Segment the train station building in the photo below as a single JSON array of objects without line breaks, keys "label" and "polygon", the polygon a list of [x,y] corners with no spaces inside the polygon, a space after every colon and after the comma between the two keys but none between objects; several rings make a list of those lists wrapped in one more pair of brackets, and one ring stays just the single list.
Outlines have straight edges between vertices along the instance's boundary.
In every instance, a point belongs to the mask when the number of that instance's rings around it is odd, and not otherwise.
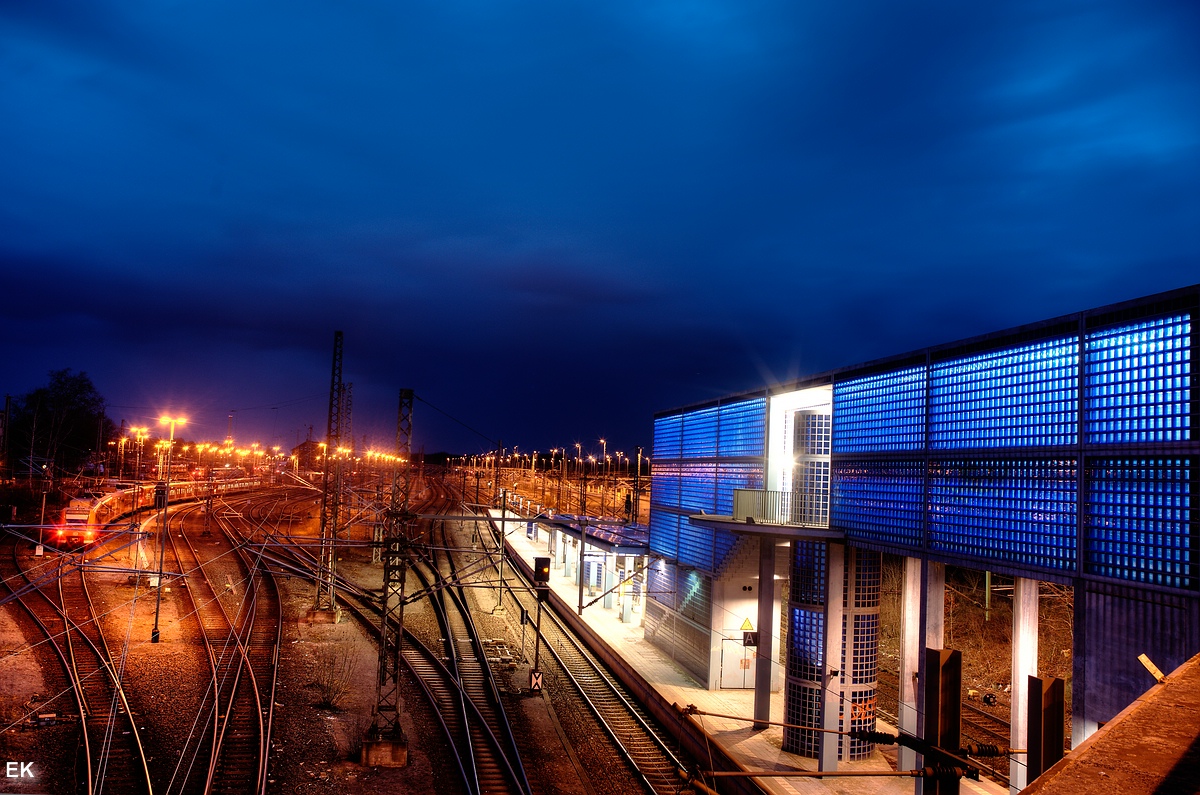
[{"label": "train station building", "polygon": [[[655,416],[645,634],[708,688],[754,688],[757,720],[772,691],[784,690],[784,750],[814,757],[830,767],[871,753],[867,743],[799,728],[875,728],[882,553],[903,557],[899,727],[916,735],[924,730],[925,649],[942,649],[946,565],[1013,577],[1012,748],[1026,748],[1026,682],[1037,674],[1038,582],[1068,585],[1074,593],[1072,701],[1073,743],[1079,744],[1153,684],[1138,658],[1142,653],[1169,672],[1200,651],[1200,445],[1191,429],[1199,395],[1192,365],[1192,319],[1200,308],[1200,285],[928,348],[661,413]],[[1024,786],[1024,767],[1013,762],[1013,789]]]}]

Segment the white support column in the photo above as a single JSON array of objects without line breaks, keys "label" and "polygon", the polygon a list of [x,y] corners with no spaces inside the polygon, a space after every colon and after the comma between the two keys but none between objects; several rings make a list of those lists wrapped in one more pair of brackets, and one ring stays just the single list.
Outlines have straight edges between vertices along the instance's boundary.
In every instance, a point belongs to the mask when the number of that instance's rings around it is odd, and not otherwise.
[{"label": "white support column", "polygon": [[606,552],[603,557],[603,573],[601,582],[601,586],[604,594],[602,602],[603,608],[607,610],[613,609],[614,601],[614,595],[612,591],[616,583],[614,573],[615,557]]},{"label": "white support column", "polygon": [[[1011,728],[1010,747],[1027,749],[1028,725],[1028,676],[1037,676],[1038,642],[1038,581],[1024,578],[1016,578],[1014,585],[1013,608],[1011,707]],[[1017,793],[1026,786],[1026,769],[1023,756],[1014,756],[1010,761],[1010,793]]]},{"label": "white support column", "polygon": [[[901,603],[902,619],[899,670],[899,684],[898,729],[916,737],[919,731],[918,724],[919,709],[917,684],[923,652],[924,627],[921,622],[923,587],[921,559],[905,557],[901,590]],[[902,746],[899,751],[899,770],[910,770],[916,768],[917,756],[916,751]]]},{"label": "white support column", "polygon": [[846,674],[842,669],[844,577],[846,548],[844,544],[831,542],[826,544],[826,582],[824,624],[825,633],[823,655],[824,660],[823,727],[827,731],[822,735],[818,763],[820,771],[836,771],[838,767],[839,735],[831,733],[839,730],[843,681]]},{"label": "white support column", "polygon": [[945,619],[945,564],[925,561],[926,574],[924,579],[925,591],[924,608],[925,648],[943,648]]},{"label": "white support column", "polygon": [[[921,625],[925,631],[917,634],[923,644],[919,650],[917,694],[918,711],[917,724],[917,736],[923,736],[925,727],[923,709],[924,696],[928,681],[928,676],[925,663],[925,648],[942,649],[944,644],[945,604],[945,565],[923,559],[921,563],[922,575]],[[914,794],[921,795],[924,791],[924,780],[914,778]]]},{"label": "white support column", "polygon": [[771,624],[774,616],[776,552],[776,538],[764,534],[760,540],[758,599],[758,643],[755,662],[754,729],[766,729],[770,718],[770,707],[773,655]]}]

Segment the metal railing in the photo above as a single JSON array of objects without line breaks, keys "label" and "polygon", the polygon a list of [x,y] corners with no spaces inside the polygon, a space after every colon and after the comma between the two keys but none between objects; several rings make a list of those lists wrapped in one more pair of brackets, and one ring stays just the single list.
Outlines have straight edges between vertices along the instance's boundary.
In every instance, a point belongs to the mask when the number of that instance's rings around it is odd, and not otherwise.
[{"label": "metal railing", "polygon": [[751,518],[755,523],[807,527],[829,527],[829,504],[828,495],[786,491],[733,489],[733,519],[741,523]]}]

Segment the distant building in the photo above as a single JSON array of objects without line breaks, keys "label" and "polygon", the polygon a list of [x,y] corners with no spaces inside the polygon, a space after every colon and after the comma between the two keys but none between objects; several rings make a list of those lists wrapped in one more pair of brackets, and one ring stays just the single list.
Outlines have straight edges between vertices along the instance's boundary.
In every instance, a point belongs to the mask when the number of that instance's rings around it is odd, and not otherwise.
[{"label": "distant building", "polygon": [[[1074,589],[1073,742],[1079,743],[1152,684],[1136,657],[1143,652],[1168,671],[1200,651],[1200,447],[1193,428],[1200,398],[1192,365],[1192,321],[1200,307],[1200,285],[926,349],[658,414],[655,419],[649,549],[661,558],[650,569],[644,633],[711,688],[754,686],[756,672],[770,670],[771,689],[785,688],[786,723],[817,728],[874,728],[881,551],[905,556],[900,725],[915,734],[924,725],[920,696],[926,679],[924,647],[941,647],[945,564],[1014,576],[1013,747],[1025,748],[1024,677],[1037,671],[1037,581],[1052,581]],[[784,729],[784,749],[837,763],[837,741],[804,729]],[[770,667],[749,663],[744,633],[749,626],[771,645]],[[843,737],[840,758],[854,760],[871,752],[868,744]],[[758,603],[759,585],[773,573],[768,606]]]},{"label": "distant building", "polygon": [[291,454],[295,459],[298,470],[307,471],[322,470],[324,463],[324,449],[320,443],[310,440],[306,441],[291,449]]}]

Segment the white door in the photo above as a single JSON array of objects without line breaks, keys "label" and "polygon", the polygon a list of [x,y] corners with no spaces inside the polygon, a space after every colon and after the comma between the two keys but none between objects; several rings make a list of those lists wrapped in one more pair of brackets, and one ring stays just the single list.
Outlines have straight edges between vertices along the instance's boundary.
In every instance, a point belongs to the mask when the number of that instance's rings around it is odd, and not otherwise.
[{"label": "white door", "polygon": [[756,648],[744,646],[740,639],[733,639],[725,638],[722,643],[721,670],[721,689],[754,689]]}]

